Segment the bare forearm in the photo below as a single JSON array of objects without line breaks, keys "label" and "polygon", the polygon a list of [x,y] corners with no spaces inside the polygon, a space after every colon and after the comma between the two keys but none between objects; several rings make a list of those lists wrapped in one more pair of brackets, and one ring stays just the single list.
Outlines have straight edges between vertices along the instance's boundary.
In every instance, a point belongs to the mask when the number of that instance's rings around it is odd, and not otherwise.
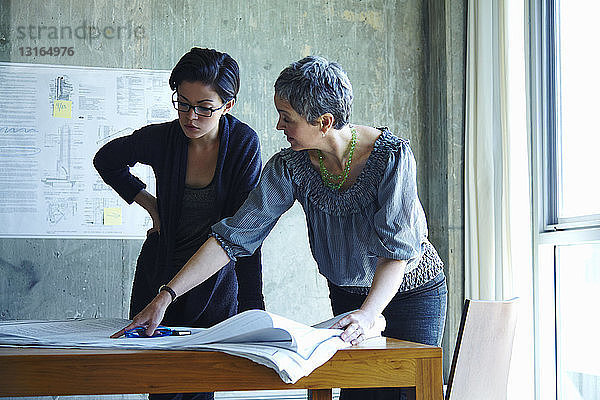
[{"label": "bare forearm", "polygon": [[149,193],[143,188],[134,198],[134,202],[138,204],[142,207],[153,217],[158,215],[157,201],[155,197]]},{"label": "bare forearm", "polygon": [[[205,281],[229,262],[229,258],[225,252],[214,238],[209,238],[190,259],[179,272],[167,285],[179,296]],[[161,291],[142,311],[135,316],[130,324],[111,336],[111,337],[116,338],[124,334],[126,330],[141,326],[145,326],[147,335],[152,336],[156,328],[162,320],[165,312],[170,303],[172,302],[171,295],[165,291]]]},{"label": "bare forearm", "polygon": [[153,223],[153,227],[148,231],[148,235],[149,234],[154,231],[160,231],[161,226],[160,221],[158,210],[157,199],[152,195],[145,190],[143,188],[134,198],[134,202],[135,202],[144,208],[149,214],[151,218]]},{"label": "bare forearm", "polygon": [[380,258],[378,261],[377,267],[369,294],[359,309],[342,318],[331,327],[345,330],[341,335],[342,340],[350,342],[354,345],[360,343],[365,337],[364,333],[374,327],[376,320],[397,292],[403,279],[406,265],[406,261],[402,261]]},{"label": "bare forearm", "polygon": [[371,288],[367,297],[360,308],[372,315],[376,315],[381,314],[386,307],[397,292],[403,279],[407,261],[386,259],[379,260]]}]

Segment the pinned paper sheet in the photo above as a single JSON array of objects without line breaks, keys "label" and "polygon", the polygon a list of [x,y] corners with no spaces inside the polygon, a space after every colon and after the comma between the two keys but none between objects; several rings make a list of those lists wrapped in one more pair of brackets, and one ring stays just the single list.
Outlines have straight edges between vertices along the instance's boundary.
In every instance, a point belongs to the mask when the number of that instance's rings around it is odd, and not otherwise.
[{"label": "pinned paper sheet", "polygon": [[53,112],[53,116],[59,118],[71,118],[72,105],[72,101],[66,100],[55,100],[54,103]]},{"label": "pinned paper sheet", "polygon": [[121,208],[119,207],[112,207],[110,208],[104,208],[104,215],[103,222],[104,220],[104,225],[121,225],[122,223],[122,217]]}]

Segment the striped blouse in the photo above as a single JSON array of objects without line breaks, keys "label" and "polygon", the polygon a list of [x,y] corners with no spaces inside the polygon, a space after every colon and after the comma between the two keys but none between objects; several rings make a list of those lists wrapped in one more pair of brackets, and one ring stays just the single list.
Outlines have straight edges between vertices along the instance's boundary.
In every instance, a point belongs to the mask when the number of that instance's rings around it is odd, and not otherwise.
[{"label": "striped blouse", "polygon": [[281,215],[291,207],[296,200],[300,201],[306,216],[310,247],[321,274],[334,284],[340,286],[366,288],[371,287],[378,257],[408,261],[404,279],[400,290],[407,290],[419,286],[433,278],[442,271],[442,263],[432,245],[428,242],[426,218],[417,195],[415,159],[408,142],[391,134],[387,128],[382,128],[382,133],[376,140],[372,152],[353,186],[341,191],[331,189],[324,185],[319,173],[312,165],[307,151],[294,151],[289,148],[282,150],[273,156],[264,167],[259,184],[249,195],[247,200],[234,216],[225,219],[212,226],[213,234],[231,259],[252,254],[268,235]]}]

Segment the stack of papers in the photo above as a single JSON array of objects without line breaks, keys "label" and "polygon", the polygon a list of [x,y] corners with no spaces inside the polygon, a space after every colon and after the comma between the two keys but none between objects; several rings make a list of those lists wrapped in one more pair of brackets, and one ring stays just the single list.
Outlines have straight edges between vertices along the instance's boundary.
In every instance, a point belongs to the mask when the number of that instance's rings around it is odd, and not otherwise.
[{"label": "stack of papers", "polygon": [[[188,336],[167,336],[147,338],[126,338],[112,339],[108,337],[129,324],[130,320],[105,318],[93,319],[78,319],[58,321],[0,321],[0,346],[75,348],[146,349],[175,350],[214,350],[246,358],[275,370],[285,383],[294,383],[330,359],[336,351],[350,345],[340,339],[341,329],[325,329],[346,314],[341,315],[311,327],[262,310],[249,310],[234,316],[209,328],[172,328],[192,331]],[[379,336],[386,325],[382,315],[375,328],[366,334],[367,337]]]}]

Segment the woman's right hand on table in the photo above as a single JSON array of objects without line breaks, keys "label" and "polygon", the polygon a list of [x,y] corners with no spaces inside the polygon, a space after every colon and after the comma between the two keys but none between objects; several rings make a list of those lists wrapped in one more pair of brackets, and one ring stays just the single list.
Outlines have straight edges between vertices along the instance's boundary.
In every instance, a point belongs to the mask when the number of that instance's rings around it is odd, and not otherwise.
[{"label": "woman's right hand on table", "polygon": [[155,330],[161,322],[167,308],[172,301],[171,295],[165,291],[161,291],[143,310],[134,317],[132,322],[121,330],[110,336],[112,338],[117,338],[124,335],[125,331],[139,327],[145,327],[147,336],[153,336]]}]

